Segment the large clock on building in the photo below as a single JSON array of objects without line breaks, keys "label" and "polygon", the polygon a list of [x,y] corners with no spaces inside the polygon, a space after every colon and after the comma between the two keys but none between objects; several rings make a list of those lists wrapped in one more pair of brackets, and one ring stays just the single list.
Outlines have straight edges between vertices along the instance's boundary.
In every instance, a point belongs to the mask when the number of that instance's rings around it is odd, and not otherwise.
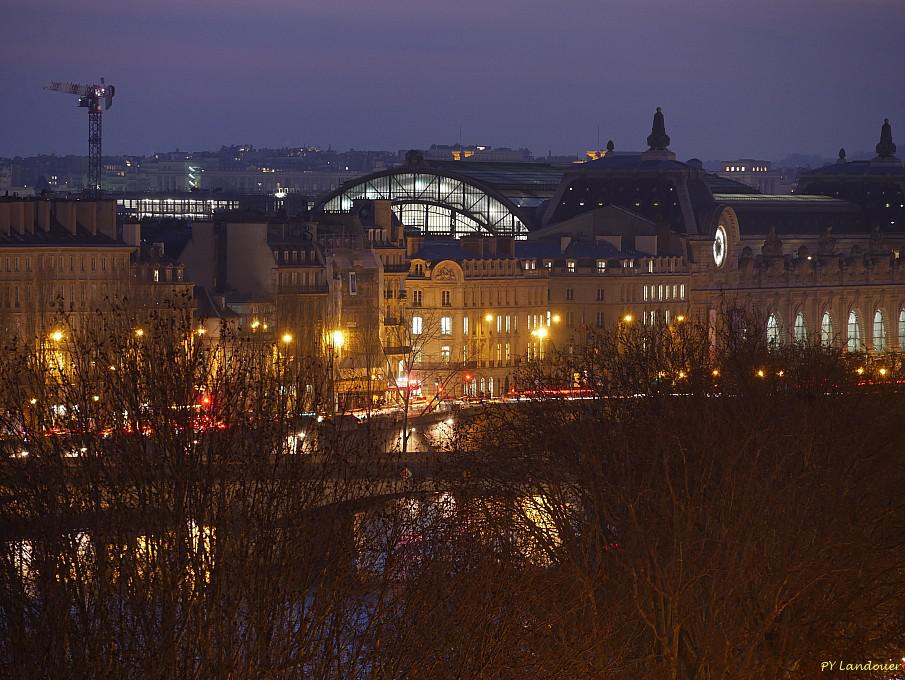
[{"label": "large clock on building", "polygon": [[713,255],[714,261],[717,267],[721,267],[725,261],[727,248],[727,237],[725,229],[721,224],[717,228],[714,238],[713,245]]}]

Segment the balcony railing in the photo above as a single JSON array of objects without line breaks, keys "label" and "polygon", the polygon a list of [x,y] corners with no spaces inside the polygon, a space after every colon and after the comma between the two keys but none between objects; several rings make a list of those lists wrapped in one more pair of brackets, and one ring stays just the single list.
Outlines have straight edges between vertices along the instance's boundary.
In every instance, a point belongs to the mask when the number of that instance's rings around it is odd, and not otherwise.
[{"label": "balcony railing", "polygon": [[402,264],[384,264],[384,273],[405,273],[409,271],[410,267],[406,262]]}]

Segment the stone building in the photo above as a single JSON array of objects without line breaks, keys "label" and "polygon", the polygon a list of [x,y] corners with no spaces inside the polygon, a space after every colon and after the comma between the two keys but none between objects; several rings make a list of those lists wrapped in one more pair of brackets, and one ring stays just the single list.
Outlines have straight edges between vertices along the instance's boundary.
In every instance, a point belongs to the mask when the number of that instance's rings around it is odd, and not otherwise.
[{"label": "stone building", "polygon": [[884,122],[875,160],[838,163],[803,176],[796,194],[765,194],[739,181],[706,172],[698,161],[679,162],[670,151],[663,112],[656,112],[646,152],[609,152],[585,164],[475,163],[453,167],[409,154],[407,165],[362,177],[326,197],[320,208],[327,214],[344,211],[360,199],[388,201],[397,217],[418,216],[406,239],[410,267],[405,285],[409,324],[414,331],[435,324],[439,330],[420,350],[421,373],[425,376],[442,365],[459,371],[461,392],[496,395],[515,384],[521,363],[542,355],[544,346],[566,347],[583,342],[591,332],[620,323],[671,324],[694,315],[716,328],[726,323],[726,310],[738,307],[764,319],[760,332],[773,345],[812,339],[878,355],[905,347],[905,294],[900,253],[905,242],[905,169],[896,157],[890,124]]},{"label": "stone building", "polygon": [[96,315],[116,311],[136,319],[166,310],[190,315],[194,305],[189,282],[185,279],[183,267],[164,257],[162,252],[142,249],[137,225],[117,225],[115,201],[65,199],[6,199],[0,199],[0,307],[7,329],[39,338],[49,332],[50,327],[62,321],[75,326]]}]

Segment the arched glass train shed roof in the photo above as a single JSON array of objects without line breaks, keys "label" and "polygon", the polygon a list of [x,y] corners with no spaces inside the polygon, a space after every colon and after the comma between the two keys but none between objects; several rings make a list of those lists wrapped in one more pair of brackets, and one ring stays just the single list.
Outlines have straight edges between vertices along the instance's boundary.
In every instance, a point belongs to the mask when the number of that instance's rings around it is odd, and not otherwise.
[{"label": "arched glass train shed roof", "polygon": [[540,221],[541,205],[553,195],[566,168],[542,163],[503,163],[472,161],[423,161],[416,164],[396,167],[351,180],[327,196],[319,205],[319,209],[331,213],[347,213],[356,199],[388,199],[392,201],[394,211],[405,226],[419,230],[422,234],[456,238],[475,233],[526,238],[528,232]]}]

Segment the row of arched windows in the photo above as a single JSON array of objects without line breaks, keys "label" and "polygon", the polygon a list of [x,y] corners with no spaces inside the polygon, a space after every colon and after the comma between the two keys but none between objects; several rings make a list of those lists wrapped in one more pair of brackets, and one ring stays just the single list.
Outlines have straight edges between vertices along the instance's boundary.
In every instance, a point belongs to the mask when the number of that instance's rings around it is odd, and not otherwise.
[{"label": "row of arched windows", "polygon": [[[862,325],[860,315],[856,309],[852,309],[848,315],[845,327],[845,348],[851,352],[866,350],[862,335]],[[888,326],[885,313],[880,309],[876,309],[873,316],[871,337],[873,350],[877,352],[885,352],[891,349]],[[766,338],[768,346],[780,346],[783,342],[782,325],[779,316],[774,312],[769,315],[766,326]],[[821,344],[829,347],[836,339],[836,331],[830,311],[823,311],[819,327],[819,339]],[[792,340],[797,343],[805,343],[808,339],[808,332],[803,312],[799,311],[795,316],[792,327]],[[898,319],[897,338],[899,348],[905,350],[905,307],[899,313]]]}]

